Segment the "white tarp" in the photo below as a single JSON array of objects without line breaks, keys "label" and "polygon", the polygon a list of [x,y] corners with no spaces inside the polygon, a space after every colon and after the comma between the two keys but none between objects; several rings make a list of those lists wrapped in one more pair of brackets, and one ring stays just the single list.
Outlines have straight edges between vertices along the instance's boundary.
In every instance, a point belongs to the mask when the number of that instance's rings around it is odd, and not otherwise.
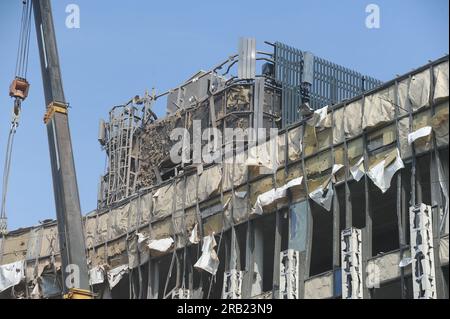
[{"label": "white tarp", "polygon": [[289,160],[294,161],[300,158],[300,155],[302,151],[301,131],[302,133],[301,127],[297,127],[293,129],[288,131],[288,150]]},{"label": "white tarp", "polygon": [[344,130],[344,109],[343,107],[333,111],[333,144],[338,144],[343,142],[345,133]]},{"label": "white tarp", "polygon": [[254,166],[261,167],[266,169],[266,171],[262,170],[261,169],[260,174],[270,173],[274,173],[278,168],[278,151],[277,138],[272,136],[269,140],[258,145],[250,147],[248,153],[247,166]]},{"label": "white tarp", "polygon": [[233,187],[237,187],[246,182],[247,174],[247,161],[245,152],[239,152],[235,157],[234,163],[230,163],[224,162],[223,165],[223,182],[222,186],[224,191],[229,190]]},{"label": "white tarp", "polygon": [[423,107],[429,106],[429,100],[431,89],[430,73],[429,69],[428,69],[412,76],[411,78],[408,95],[410,101],[412,106],[412,110],[415,111]]},{"label": "white tarp", "polygon": [[104,282],[105,278],[104,273],[105,275],[104,270],[102,266],[97,266],[89,270],[89,277],[90,285],[94,285],[99,284]]},{"label": "white tarp", "polygon": [[323,185],[319,187],[310,193],[309,196],[312,200],[324,208],[328,211],[330,211],[332,203],[333,195],[334,193],[332,185],[335,180],[335,174],[345,166],[341,164],[334,164],[331,173],[331,177],[328,182],[325,186]]},{"label": "white tarp", "polygon": [[441,100],[446,99],[449,97],[449,62],[447,61],[445,62],[440,64],[434,67],[434,75],[435,81],[434,94],[433,98],[435,103],[436,103]]},{"label": "white tarp", "polygon": [[399,143],[400,151],[402,158],[409,158],[412,154],[412,149],[411,147],[408,143],[408,135],[410,132],[410,126],[409,119],[407,116],[406,118],[400,119],[399,122],[398,127],[399,139]]},{"label": "white tarp", "polygon": [[13,263],[0,266],[0,293],[11,287],[15,286],[21,282],[25,277],[25,270],[24,261],[18,261]]},{"label": "white tarp", "polygon": [[312,116],[307,122],[307,124],[313,127],[320,128],[326,128],[331,127],[331,117],[328,117],[328,106],[325,106],[315,111]]},{"label": "white tarp", "polygon": [[411,264],[416,260],[410,257],[406,257],[402,259],[399,264],[399,267],[402,268],[406,267]]},{"label": "white tarp", "polygon": [[148,239],[148,237],[147,237],[143,234],[138,232],[136,235],[137,235],[138,239],[138,247],[139,251],[143,251],[144,249],[145,243]]},{"label": "white tarp", "polygon": [[371,168],[369,170],[367,174],[372,180],[377,187],[384,193],[390,188],[391,179],[395,174],[398,170],[404,168],[404,165],[397,148],[397,155],[395,159],[392,163],[387,163],[385,159]]},{"label": "white tarp", "polygon": [[129,268],[128,265],[123,265],[118,267],[117,267],[109,271],[108,270],[107,276],[110,288],[112,289],[113,288],[120,282],[123,276],[127,273]]},{"label": "white tarp", "polygon": [[331,180],[331,178],[326,187],[321,186],[319,187],[315,190],[310,193],[309,196],[312,200],[321,206],[328,211],[330,211],[332,203],[333,193],[333,189]]},{"label": "white tarp", "polygon": [[191,234],[189,238],[189,242],[193,244],[198,244],[200,241],[198,233],[198,224],[195,224],[194,228],[192,230]]},{"label": "white tarp", "polygon": [[341,170],[344,166],[343,164],[334,164],[332,170],[332,174],[331,172],[333,179],[334,182],[334,177],[337,172]]},{"label": "white tarp", "polygon": [[214,237],[214,233],[211,235],[203,238],[202,254],[197,262],[195,263],[194,268],[201,269],[213,275],[215,275],[217,271],[219,264],[219,260],[216,252],[214,248],[217,244]]},{"label": "white tarp", "polygon": [[174,241],[171,237],[167,237],[169,238],[166,238],[158,240],[150,240],[148,246],[151,251],[154,251],[159,253],[163,253],[168,251],[172,246],[174,242]]},{"label": "white tarp", "polygon": [[436,162],[437,167],[439,183],[443,194],[445,199],[445,205],[441,219],[440,232],[442,232],[445,226],[446,228],[447,226],[447,233],[448,233],[449,203],[449,199],[448,186],[447,188],[448,183],[448,179],[446,179],[443,167],[442,166],[441,161],[439,156],[437,156],[436,161],[437,159],[437,164]]},{"label": "white tarp", "polygon": [[133,269],[147,262],[149,257],[149,253],[142,253],[147,251],[147,242],[148,238],[143,234],[138,232],[134,236],[130,236],[126,242],[128,246],[127,249],[128,261],[129,269]]},{"label": "white tarp", "polygon": [[223,207],[224,213],[229,223],[233,219],[236,224],[246,219],[248,212],[247,199],[246,201],[247,192],[243,191],[244,192],[239,192],[235,191],[234,194],[236,196],[229,197],[226,201]]},{"label": "white tarp", "polygon": [[364,164],[364,159],[362,156],[355,165],[350,168],[350,172],[353,177],[355,181],[359,182],[364,175],[365,175]]},{"label": "white tarp", "polygon": [[233,218],[235,223],[239,223],[247,218],[248,212],[248,204],[246,199],[247,195],[247,192],[236,192],[235,190],[235,195],[233,198],[232,204]]},{"label": "white tarp", "polygon": [[207,199],[214,193],[219,189],[221,183],[222,177],[222,171],[219,165],[214,166],[204,170],[200,176],[198,182],[198,200],[199,202],[203,201]]},{"label": "white tarp", "polygon": [[303,177],[299,177],[292,180],[286,184],[281,187],[270,190],[258,196],[255,204],[251,213],[261,215],[263,212],[263,207],[269,205],[273,203],[278,199],[286,197],[286,190],[292,187],[301,185]]},{"label": "white tarp", "polygon": [[362,133],[362,98],[345,106],[344,117],[344,128],[345,134],[347,138],[352,138]]},{"label": "white tarp", "polygon": [[147,237],[143,234],[138,232],[139,233],[136,233],[137,238],[138,236],[138,244],[140,244],[144,242],[146,239],[147,241]]},{"label": "white tarp", "polygon": [[430,126],[425,126],[409,134],[408,135],[408,144],[410,145],[414,143],[417,140],[421,138],[426,137],[430,135],[432,131],[432,127]]},{"label": "white tarp", "polygon": [[408,95],[409,78],[408,78],[398,82],[398,89],[397,93],[398,99],[398,108],[399,116],[408,114],[408,110],[410,109],[410,105]]},{"label": "white tarp", "polygon": [[389,87],[381,91],[365,97],[364,103],[364,107],[362,128],[375,127],[379,124],[389,122],[393,120],[395,116],[395,96],[393,87]]},{"label": "white tarp", "polygon": [[109,222],[108,226],[109,230],[109,239],[114,239],[127,232],[128,226],[128,220],[130,207],[130,203],[128,203],[115,209],[108,213],[109,217]]},{"label": "white tarp", "polygon": [[172,213],[172,207],[173,195],[174,189],[173,184],[169,184],[162,187],[157,190],[153,196],[153,216],[157,218],[162,218],[168,216]]},{"label": "white tarp", "polygon": [[445,146],[449,144],[449,100],[447,102],[440,104],[435,107],[435,114],[432,116],[431,123],[436,141],[437,147]]}]

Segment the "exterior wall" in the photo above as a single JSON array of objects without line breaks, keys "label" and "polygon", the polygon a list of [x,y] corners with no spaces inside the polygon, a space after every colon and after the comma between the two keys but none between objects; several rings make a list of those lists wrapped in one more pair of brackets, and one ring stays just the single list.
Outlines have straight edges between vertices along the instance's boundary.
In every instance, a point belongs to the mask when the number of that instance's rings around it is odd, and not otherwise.
[{"label": "exterior wall", "polygon": [[[382,270],[381,284],[400,277],[403,281],[409,274],[408,266],[400,270],[398,265],[409,252],[408,203],[434,205],[433,216],[437,253],[436,274],[439,298],[447,297],[441,266],[448,265],[448,221],[441,230],[438,221],[445,217],[443,213],[448,204],[444,189],[448,187],[448,173],[442,167],[448,166],[448,63],[447,56],[364,95],[317,112],[281,133],[276,139],[277,158],[252,158],[257,152],[250,151],[245,164],[204,165],[202,173],[186,171],[107,209],[88,214],[84,220],[89,259],[94,273],[100,268],[125,280],[142,277],[145,271],[148,278],[158,277],[160,284],[154,280],[133,282],[129,297],[146,296],[148,286],[154,293],[150,296],[162,298],[175,287],[188,287],[192,297],[201,290],[206,298],[209,292],[220,295],[223,281],[219,280],[212,286],[210,274],[204,272],[200,279],[200,272],[192,267],[200,258],[198,247],[215,237],[216,246],[203,247],[209,259],[213,250],[219,260],[218,279],[227,270],[244,270],[242,282],[243,296],[249,291],[256,271],[264,291],[278,296],[280,252],[292,247],[291,239],[304,234],[304,245],[299,248],[299,298],[336,298],[340,296],[340,285],[336,276],[340,271],[340,244],[342,230],[355,226],[362,230],[363,267],[375,264]],[[39,228],[43,230],[40,254],[27,259],[27,267],[38,271],[28,271],[27,281],[32,282],[36,275],[41,276],[59,250],[54,239],[57,225],[50,223],[42,226],[12,233],[1,240],[0,264],[25,260],[28,252],[36,251],[29,242]],[[410,133],[431,126],[430,133],[412,142]],[[188,261],[187,273],[192,275],[176,280],[176,272],[181,273],[181,260]],[[255,249],[255,240],[260,229],[264,231],[263,250]],[[374,290],[364,287],[364,298],[371,298]],[[304,209],[294,210],[293,205],[304,202]],[[118,291],[109,279],[113,295]],[[355,181],[358,171],[362,174],[361,181]],[[171,279],[166,282],[168,271],[172,271]],[[174,242],[166,246],[168,238]],[[257,145],[258,150],[268,145]],[[176,253],[179,258],[171,258]]]}]

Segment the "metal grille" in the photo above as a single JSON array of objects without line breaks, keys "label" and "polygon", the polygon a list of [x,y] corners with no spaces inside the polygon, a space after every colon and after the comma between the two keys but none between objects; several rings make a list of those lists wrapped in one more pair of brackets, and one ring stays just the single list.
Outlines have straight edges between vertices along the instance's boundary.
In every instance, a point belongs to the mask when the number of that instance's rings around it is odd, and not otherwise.
[{"label": "metal grille", "polygon": [[302,51],[278,42],[275,45],[275,80],[282,86],[282,126],[284,127],[289,124],[295,122],[299,119],[298,108],[301,102],[301,91],[300,91],[302,67]]},{"label": "metal grille", "polygon": [[[311,109],[318,109],[327,105],[332,105],[340,102],[345,99],[349,99],[367,90],[370,90],[382,84],[382,82],[371,77],[365,76],[357,72],[328,61],[319,57],[313,56],[313,63],[305,63],[305,56],[312,56],[309,52],[304,52],[276,41],[275,46],[275,79],[282,89],[282,119],[283,127],[296,122],[300,119],[300,115],[297,110],[302,102],[309,102]],[[312,70],[305,68],[305,64],[307,66],[312,65]],[[312,81],[309,77],[312,72]]]},{"label": "metal grille", "polygon": [[314,59],[314,78],[310,94],[310,105],[312,109],[317,109],[327,105],[332,105],[361,94],[366,90],[370,90],[382,84],[382,82],[371,77],[365,76],[357,72],[315,56]]}]

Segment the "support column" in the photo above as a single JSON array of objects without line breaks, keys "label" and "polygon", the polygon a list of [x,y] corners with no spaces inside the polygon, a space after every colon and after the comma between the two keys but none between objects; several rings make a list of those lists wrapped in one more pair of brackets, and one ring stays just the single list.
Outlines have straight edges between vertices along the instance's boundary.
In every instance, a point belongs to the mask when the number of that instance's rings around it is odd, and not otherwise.
[{"label": "support column", "polygon": [[448,299],[448,288],[445,281],[440,259],[440,237],[441,211],[443,208],[443,201],[439,182],[438,165],[440,165],[437,151],[431,157],[430,162],[431,206],[432,212],[433,234],[433,239],[434,259],[435,269],[436,291],[438,299]]},{"label": "support column", "polygon": [[263,264],[264,248],[263,246],[264,234],[261,228],[257,223],[253,229],[254,233],[254,247],[252,255],[253,255],[253,275],[251,279],[251,296],[257,296],[263,292],[263,271],[264,273]]}]

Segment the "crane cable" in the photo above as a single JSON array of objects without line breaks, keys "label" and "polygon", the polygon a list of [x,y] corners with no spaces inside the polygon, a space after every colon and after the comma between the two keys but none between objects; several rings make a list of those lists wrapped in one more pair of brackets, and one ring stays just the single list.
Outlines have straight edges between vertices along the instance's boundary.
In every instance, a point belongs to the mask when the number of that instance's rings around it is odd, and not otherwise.
[{"label": "crane cable", "polygon": [[[7,235],[7,225],[6,202],[12,154],[15,134],[19,124],[22,101],[26,98],[27,92],[25,95],[21,97],[14,95],[14,104],[12,113],[11,124],[9,132],[4,165],[3,177],[2,194],[0,214],[0,235]],[[17,53],[15,73],[15,78],[25,82],[28,85],[25,79],[27,75],[29,50],[31,26],[32,2],[31,0],[25,0],[21,2],[23,3],[19,40],[19,44]]]}]

